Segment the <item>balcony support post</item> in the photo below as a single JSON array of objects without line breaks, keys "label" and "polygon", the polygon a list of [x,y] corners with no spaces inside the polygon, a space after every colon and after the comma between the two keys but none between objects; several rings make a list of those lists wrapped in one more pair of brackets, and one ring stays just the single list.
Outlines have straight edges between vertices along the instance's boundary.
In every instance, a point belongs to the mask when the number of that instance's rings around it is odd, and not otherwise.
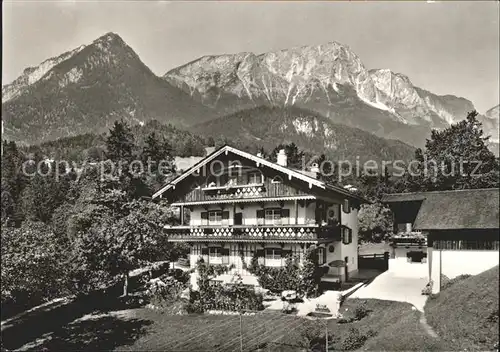
[{"label": "balcony support post", "polygon": [[180,221],[181,225],[184,225],[184,207],[182,204],[180,207]]},{"label": "balcony support post", "polygon": [[298,201],[299,200],[295,199],[294,204],[294,209],[295,225],[299,224],[298,223]]}]

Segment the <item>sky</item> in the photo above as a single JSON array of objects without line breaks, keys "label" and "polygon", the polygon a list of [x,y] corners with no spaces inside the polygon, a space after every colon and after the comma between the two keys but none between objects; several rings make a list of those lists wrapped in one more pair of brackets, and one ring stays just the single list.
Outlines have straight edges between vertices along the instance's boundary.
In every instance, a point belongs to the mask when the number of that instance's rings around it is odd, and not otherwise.
[{"label": "sky", "polygon": [[162,75],[169,70],[204,55],[248,51],[258,53],[304,45],[314,45],[335,41],[348,45],[361,59],[367,68],[386,68],[408,75],[413,84],[437,94],[452,94],[470,99],[480,113],[499,104],[499,1],[413,2],[266,2],[248,1],[244,2],[130,1],[3,1],[3,46],[2,85],[10,82],[20,75],[26,67],[37,65],[46,59],[90,42],[108,32],[116,32],[136,51],[144,63],[156,74]]}]

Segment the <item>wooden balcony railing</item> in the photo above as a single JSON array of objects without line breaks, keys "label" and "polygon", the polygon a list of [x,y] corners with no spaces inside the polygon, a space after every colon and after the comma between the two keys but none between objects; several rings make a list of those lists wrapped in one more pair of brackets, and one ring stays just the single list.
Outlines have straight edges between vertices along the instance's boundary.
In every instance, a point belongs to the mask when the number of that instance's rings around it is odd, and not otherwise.
[{"label": "wooden balcony railing", "polygon": [[259,184],[238,185],[198,188],[193,190],[180,199],[179,201],[183,202],[206,201],[224,199],[239,199],[246,198],[269,197],[294,196],[301,195],[305,195],[306,193],[281,183],[274,183],[267,181],[265,183]]},{"label": "wooden balcony railing", "polygon": [[327,239],[337,241],[341,241],[341,230],[339,226],[334,227],[328,226],[288,225],[275,226],[267,225],[235,225],[233,226],[196,226],[192,227],[186,226],[165,227],[165,231],[170,240],[177,241],[191,241],[196,240],[200,241],[221,240],[229,241],[248,240],[314,240]]}]

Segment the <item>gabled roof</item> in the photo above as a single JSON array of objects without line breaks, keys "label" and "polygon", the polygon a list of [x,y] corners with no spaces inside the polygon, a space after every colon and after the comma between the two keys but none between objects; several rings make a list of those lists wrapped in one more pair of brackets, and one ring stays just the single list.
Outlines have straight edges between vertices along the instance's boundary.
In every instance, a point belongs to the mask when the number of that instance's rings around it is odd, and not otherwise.
[{"label": "gabled roof", "polygon": [[412,193],[404,193],[384,194],[382,197],[381,201],[384,203],[393,203],[404,202],[417,201],[421,201],[425,199],[425,195],[424,192],[414,192]]},{"label": "gabled roof", "polygon": [[172,188],[187,177],[195,172],[222,154],[230,152],[234,154],[270,168],[287,175],[290,177],[298,179],[323,189],[333,190],[348,197],[357,199],[365,202],[366,200],[339,186],[328,185],[324,182],[301,172],[269,161],[263,158],[227,145],[225,145],[212,153],[194,165],[185,172],[180,175],[153,194],[152,198],[154,199],[162,195],[166,191]]},{"label": "gabled roof", "polygon": [[492,188],[490,189],[475,189],[411,193],[403,194],[393,194],[385,195],[382,201],[387,203],[402,202],[422,201],[421,205],[414,223],[414,228],[421,230],[448,230],[471,229],[499,229],[499,196],[500,192],[498,188]]}]

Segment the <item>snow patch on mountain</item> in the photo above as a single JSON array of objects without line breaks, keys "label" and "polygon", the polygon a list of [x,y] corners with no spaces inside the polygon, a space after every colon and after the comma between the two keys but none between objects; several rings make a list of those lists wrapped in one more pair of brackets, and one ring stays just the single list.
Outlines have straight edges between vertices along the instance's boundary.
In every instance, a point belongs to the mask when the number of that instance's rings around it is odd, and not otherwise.
[{"label": "snow patch on mountain", "polygon": [[314,126],[308,120],[304,119],[305,120],[299,119],[295,119],[291,122],[295,128],[296,132],[304,133],[308,136],[312,136],[314,131]]}]

